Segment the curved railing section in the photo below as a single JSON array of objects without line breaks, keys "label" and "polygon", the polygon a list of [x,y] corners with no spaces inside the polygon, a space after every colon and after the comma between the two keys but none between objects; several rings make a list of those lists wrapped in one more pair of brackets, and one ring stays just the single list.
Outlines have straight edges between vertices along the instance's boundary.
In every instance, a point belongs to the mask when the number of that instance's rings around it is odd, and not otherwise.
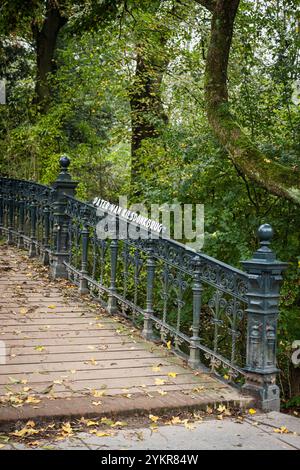
[{"label": "curved railing section", "polygon": [[278,401],[278,390],[274,384],[276,376],[276,324],[278,311],[279,285],[285,264],[277,261],[269,246],[272,230],[267,224],[260,229],[261,246],[252,259],[243,263],[246,271],[242,271],[173,240],[160,237],[135,238],[106,237],[107,225],[102,221],[110,216],[105,211],[99,216],[95,206],[74,198],[76,184],[68,172],[69,160],[65,156],[60,160],[61,172],[51,188],[29,181],[0,178],[0,231],[7,236],[7,242],[29,250],[29,256],[39,256],[44,264],[49,265],[53,277],[65,277],[77,285],[82,294],[90,294],[97,298],[110,314],[122,314],[141,327],[144,338],[159,340],[186,358],[190,366],[196,369],[205,367],[226,380],[244,385],[245,390],[255,392],[263,402],[276,409]]}]

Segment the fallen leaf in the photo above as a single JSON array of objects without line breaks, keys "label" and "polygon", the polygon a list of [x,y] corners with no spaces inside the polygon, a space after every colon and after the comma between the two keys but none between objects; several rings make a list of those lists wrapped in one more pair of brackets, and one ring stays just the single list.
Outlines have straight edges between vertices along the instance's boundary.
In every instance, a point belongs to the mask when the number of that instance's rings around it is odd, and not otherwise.
[{"label": "fallen leaf", "polygon": [[249,414],[252,415],[256,414],[256,410],[252,408],[251,407],[248,411]]},{"label": "fallen leaf", "polygon": [[45,349],[45,347],[43,346],[37,345],[39,346],[35,346],[34,349],[40,352],[44,351]]},{"label": "fallen leaf", "polygon": [[26,423],[26,427],[35,427],[35,422],[31,420]]},{"label": "fallen leaf", "polygon": [[277,433],[283,434],[285,433],[289,433],[290,431],[284,426],[282,426],[279,428],[274,429],[274,432]]},{"label": "fallen leaf", "polygon": [[172,349],[171,348],[171,341],[168,341],[166,344],[168,350]]},{"label": "fallen leaf", "polygon": [[30,404],[36,404],[40,403],[41,400],[36,398],[33,396],[28,396],[25,401],[25,403]]},{"label": "fallen leaf", "polygon": [[206,388],[203,386],[199,386],[194,388],[193,389],[192,391],[195,393],[198,393],[204,390]]},{"label": "fallen leaf", "polygon": [[95,366],[99,363],[93,358],[91,358],[91,359],[85,362],[85,364],[89,364]]},{"label": "fallen leaf", "polygon": [[150,413],[149,418],[150,420],[155,423],[160,419],[159,417],[151,414]]},{"label": "fallen leaf", "polygon": [[92,390],[92,394],[95,398],[99,398],[104,396],[106,393],[106,391],[104,390]]},{"label": "fallen leaf", "polygon": [[164,385],[166,382],[166,380],[157,378],[156,380],[155,378],[155,384],[158,385]]},{"label": "fallen leaf", "polygon": [[114,427],[124,427],[128,425],[128,423],[124,421],[117,421],[111,426]]},{"label": "fallen leaf", "polygon": [[24,315],[27,314],[29,309],[27,308],[22,307],[21,309],[20,307],[20,314]]},{"label": "fallen leaf", "polygon": [[90,420],[89,420],[85,423],[88,427],[93,426],[95,426],[99,424],[98,421]]},{"label": "fallen leaf", "polygon": [[160,389],[156,391],[161,395],[162,396],[168,395],[167,394],[167,392],[163,391],[165,390]]},{"label": "fallen leaf", "polygon": [[110,431],[111,432],[106,432],[94,430],[92,430],[91,429],[90,434],[93,434],[97,436],[98,437],[106,437],[113,436],[114,434],[114,433]]},{"label": "fallen leaf", "polygon": [[51,309],[55,309],[56,307],[56,305],[48,305],[48,308]]},{"label": "fallen leaf", "polygon": [[104,417],[102,418],[101,419],[101,423],[104,424],[109,425],[107,426],[112,426],[114,423],[111,419]]},{"label": "fallen leaf", "polygon": [[217,409],[217,411],[221,413],[225,412],[226,408],[226,406],[220,404]]},{"label": "fallen leaf", "polygon": [[61,427],[61,428],[63,435],[65,435],[69,436],[73,434],[73,431],[70,423],[68,422],[64,423],[63,424]]},{"label": "fallen leaf", "polygon": [[191,423],[189,423],[187,419],[185,420],[184,421],[184,425],[186,429],[191,430],[195,429],[195,425]]},{"label": "fallen leaf", "polygon": [[153,366],[152,369],[153,372],[160,372],[161,368],[157,366]]},{"label": "fallen leaf", "polygon": [[179,373],[174,372],[170,372],[169,371],[168,376],[172,378],[176,378],[178,374]]},{"label": "fallen leaf", "polygon": [[10,377],[10,376],[8,377],[11,383],[14,384],[20,384],[21,382],[21,380],[19,379],[15,379],[14,377]]},{"label": "fallen leaf", "polygon": [[39,431],[32,428],[27,428],[25,425],[25,427],[19,430],[12,433],[11,434],[17,437],[26,437],[31,435],[38,434],[39,432]]},{"label": "fallen leaf", "polygon": [[100,401],[96,401],[98,402],[94,401],[91,403],[95,406],[99,406],[103,403]]}]

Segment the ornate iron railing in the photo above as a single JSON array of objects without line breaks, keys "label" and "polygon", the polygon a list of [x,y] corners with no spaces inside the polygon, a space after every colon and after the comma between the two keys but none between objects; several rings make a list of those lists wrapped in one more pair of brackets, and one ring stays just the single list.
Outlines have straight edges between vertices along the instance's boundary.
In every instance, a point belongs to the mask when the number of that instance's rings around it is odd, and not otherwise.
[{"label": "ornate iron railing", "polygon": [[60,160],[61,172],[51,188],[33,182],[0,178],[0,230],[7,235],[7,242],[29,250],[29,256],[40,256],[45,265],[50,264],[51,276],[68,278],[79,287],[81,293],[95,295],[110,314],[121,313],[141,327],[145,338],[149,340],[158,339],[177,352],[187,357],[189,365],[196,369],[205,367],[225,379],[243,385],[243,390],[253,392],[264,409],[277,409],[279,405],[279,391],[276,385],[276,324],[278,313],[279,287],[285,264],[277,261],[269,246],[272,230],[270,226],[265,225],[260,228],[260,247],[251,260],[244,262],[245,272],[219,261],[200,252],[196,252],[173,240],[161,238],[130,238],[124,239],[99,237],[98,226],[100,219],[94,206],[74,198],[76,184],[68,173],[69,160],[65,156]]}]

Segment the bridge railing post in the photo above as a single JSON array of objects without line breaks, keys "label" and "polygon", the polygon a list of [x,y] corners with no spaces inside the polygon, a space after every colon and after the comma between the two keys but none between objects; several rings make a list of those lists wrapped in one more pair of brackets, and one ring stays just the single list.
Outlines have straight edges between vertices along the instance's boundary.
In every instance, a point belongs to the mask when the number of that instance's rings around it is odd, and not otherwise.
[{"label": "bridge railing post", "polygon": [[246,374],[246,381],[243,387],[243,391],[254,395],[260,408],[267,411],[274,410],[279,410],[280,404],[279,388],[276,384],[276,377],[278,372],[276,358],[277,325],[279,297],[279,291],[282,279],[282,271],[287,268],[287,263],[283,263],[277,260],[275,254],[269,247],[273,234],[273,229],[269,224],[259,226],[258,233],[260,247],[254,254],[252,259],[242,262],[248,274],[248,306],[246,310],[248,319],[247,330],[247,341],[246,364],[245,370]]},{"label": "bridge railing post", "polygon": [[193,368],[197,368],[200,364],[200,350],[198,346],[200,343],[199,331],[200,325],[201,301],[202,291],[202,287],[200,277],[200,265],[201,261],[198,257],[194,257],[194,272],[192,289],[193,295],[193,312],[192,335],[190,345],[190,354],[188,364]]},{"label": "bridge railing post", "polygon": [[55,190],[54,202],[52,207],[53,211],[53,232],[54,244],[53,249],[51,252],[50,271],[53,278],[67,278],[68,275],[65,263],[69,258],[68,235],[68,228],[71,221],[70,217],[66,215],[65,210],[67,202],[66,195],[74,196],[76,187],[78,183],[72,180],[71,176],[68,171],[70,161],[67,156],[62,156],[59,161],[61,170],[58,177],[51,187]]}]

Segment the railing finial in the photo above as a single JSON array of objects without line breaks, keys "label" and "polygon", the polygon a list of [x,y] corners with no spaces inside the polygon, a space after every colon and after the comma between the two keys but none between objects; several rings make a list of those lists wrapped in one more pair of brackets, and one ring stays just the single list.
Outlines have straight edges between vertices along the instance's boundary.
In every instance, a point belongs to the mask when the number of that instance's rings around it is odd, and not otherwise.
[{"label": "railing finial", "polygon": [[68,168],[70,164],[70,158],[66,155],[62,155],[59,160],[60,170],[60,171],[59,175],[57,179],[58,181],[62,181],[71,180],[71,176],[68,171]]},{"label": "railing finial", "polygon": [[260,246],[258,250],[254,254],[253,258],[256,259],[268,261],[274,261],[275,259],[275,254],[269,245],[270,245],[272,239],[274,234],[274,230],[270,224],[265,223],[265,224],[260,225],[258,229],[257,234],[259,240]]},{"label": "railing finial", "polygon": [[62,170],[63,171],[67,171],[68,166],[69,168],[70,163],[70,159],[67,155],[63,155],[60,157],[59,164],[60,162],[60,166]]}]

